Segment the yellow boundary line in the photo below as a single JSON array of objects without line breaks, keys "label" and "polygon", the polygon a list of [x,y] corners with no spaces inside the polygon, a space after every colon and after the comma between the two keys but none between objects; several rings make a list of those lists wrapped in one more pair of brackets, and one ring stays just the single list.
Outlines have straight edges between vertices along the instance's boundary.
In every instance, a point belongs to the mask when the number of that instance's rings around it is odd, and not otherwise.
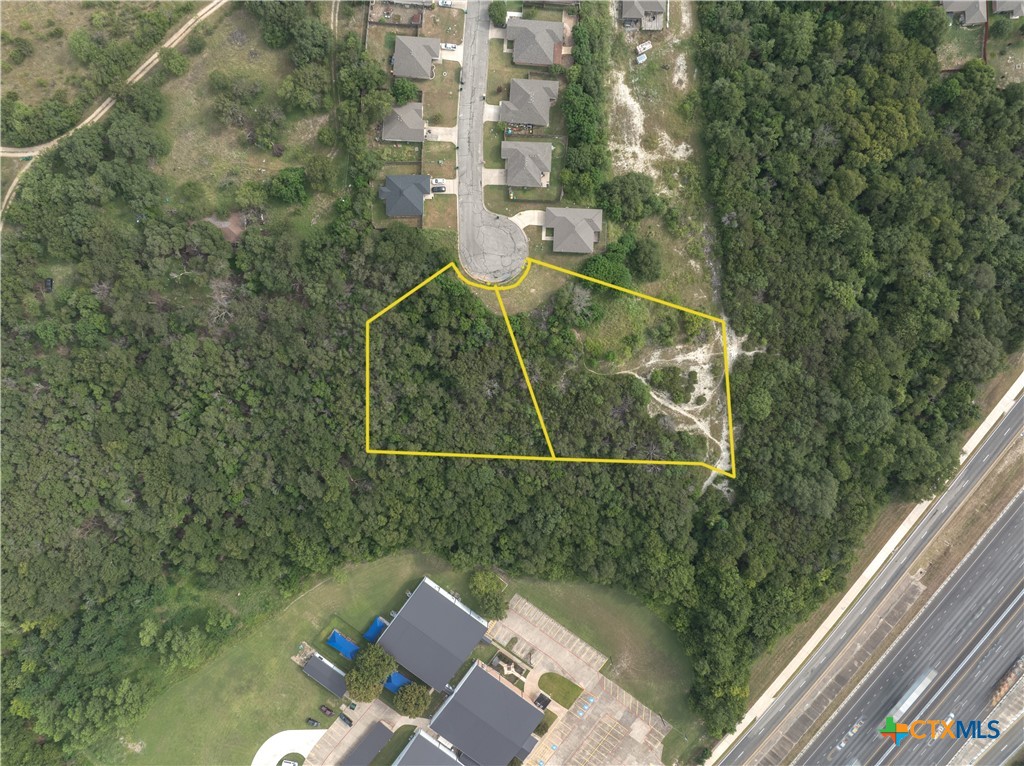
[{"label": "yellow boundary line", "polygon": [[506,308],[502,299],[500,290],[495,289],[494,291],[513,345],[525,382],[538,417],[539,423],[550,453],[551,457],[555,457],[555,452],[550,438],[535,394],[526,368],[525,362],[520,351]]},{"label": "yellow boundary line", "polygon": [[[446,265],[365,321],[365,450],[367,454],[428,457],[519,460],[549,462],[597,463],[639,465],[692,466],[704,468],[730,478],[736,478],[735,447],[729,369],[727,327],[724,319],[698,311],[531,258],[527,258],[527,267],[515,282],[501,286],[483,284],[467,278],[453,261]],[[730,455],[730,471],[700,461],[628,459],[557,456],[550,438],[505,306],[500,293],[518,287],[525,279],[534,264],[572,277],[584,280],[677,310],[713,321],[720,325],[722,336],[723,362]],[[370,331],[372,323],[450,269],[467,286],[494,292],[497,299],[549,450],[550,456],[512,455],[409,450],[375,449],[370,446],[370,352],[371,340]]]}]

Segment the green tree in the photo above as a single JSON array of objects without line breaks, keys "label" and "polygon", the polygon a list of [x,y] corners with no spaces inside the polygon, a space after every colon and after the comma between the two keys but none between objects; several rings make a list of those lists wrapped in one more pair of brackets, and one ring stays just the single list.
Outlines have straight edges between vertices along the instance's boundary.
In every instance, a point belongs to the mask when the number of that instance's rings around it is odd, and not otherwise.
[{"label": "green tree", "polygon": [[497,574],[488,570],[478,570],[471,576],[469,585],[471,594],[476,598],[480,614],[489,619],[500,619],[504,617],[507,611],[507,603],[503,593],[505,589],[505,584]]},{"label": "green tree", "polygon": [[304,168],[296,167],[283,169],[271,179],[269,186],[269,194],[271,198],[287,203],[304,203],[307,198],[305,187],[306,180]]},{"label": "green tree", "polygon": [[184,75],[188,70],[189,66],[189,62],[185,55],[174,48],[161,48],[159,54],[161,64],[169,74],[175,77]]},{"label": "green tree", "polygon": [[400,688],[395,697],[395,708],[400,714],[414,718],[423,716],[430,705],[432,693],[429,687],[419,683],[409,683]]},{"label": "green tree", "polygon": [[491,23],[495,26],[501,28],[505,27],[508,9],[505,0],[492,0],[489,5],[488,9],[488,13]]},{"label": "green tree", "polygon": [[932,50],[936,50],[941,42],[948,24],[947,16],[941,6],[923,5],[916,7],[904,14],[900,22],[900,27],[904,35],[919,42]]},{"label": "green tree", "polygon": [[419,90],[413,82],[405,78],[395,78],[391,88],[391,92],[395,100],[395,103],[400,106],[419,98]]}]

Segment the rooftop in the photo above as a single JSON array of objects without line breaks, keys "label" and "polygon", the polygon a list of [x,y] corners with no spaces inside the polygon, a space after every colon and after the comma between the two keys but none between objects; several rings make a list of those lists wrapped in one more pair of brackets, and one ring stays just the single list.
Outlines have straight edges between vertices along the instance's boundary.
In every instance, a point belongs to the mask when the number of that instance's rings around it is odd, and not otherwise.
[{"label": "rooftop", "polygon": [[455,754],[419,728],[394,762],[392,766],[461,766]]},{"label": "rooftop", "polygon": [[387,177],[379,192],[379,198],[385,200],[386,214],[390,217],[411,217],[422,216],[423,212],[424,198],[430,191],[430,178],[426,175],[393,175]]},{"label": "rooftop", "polygon": [[544,227],[553,229],[553,248],[554,252],[591,253],[602,229],[603,213],[601,209],[567,208],[550,208],[546,210]]},{"label": "rooftop", "polygon": [[945,11],[949,14],[958,15],[963,15],[963,24],[967,26],[977,25],[985,23],[987,17],[986,0],[943,0],[942,4]]},{"label": "rooftop", "polygon": [[545,126],[549,125],[551,104],[558,97],[558,82],[550,80],[526,79],[512,79],[509,88],[509,100],[499,102],[499,120],[503,122]]},{"label": "rooftop", "polygon": [[519,18],[513,18],[508,21],[506,29],[506,39],[513,43],[513,63],[518,64],[548,66],[560,62],[564,30],[561,22],[530,20]]},{"label": "rooftop", "polygon": [[501,145],[501,158],[506,161],[506,182],[509,186],[532,187],[547,187],[552,164],[552,144],[547,141],[542,142],[526,141],[503,141]]},{"label": "rooftop", "polygon": [[402,106],[394,107],[391,112],[384,120],[381,138],[386,141],[419,142],[424,141],[424,122],[422,112],[423,104],[418,102],[411,102]]},{"label": "rooftop", "polygon": [[397,36],[395,40],[395,49],[392,68],[394,76],[418,79],[432,79],[434,72],[433,61],[440,59],[440,40],[436,38]]},{"label": "rooftop", "polygon": [[[443,690],[483,637],[487,629],[487,622],[429,579],[425,577],[399,611],[378,641],[401,665],[436,690]],[[425,180],[429,183],[429,177],[421,176]]]},{"label": "rooftop", "polygon": [[483,665],[475,663],[431,720],[431,728],[439,735],[449,741],[470,759],[479,764],[496,765],[507,764],[529,745],[533,732],[543,717],[543,713],[520,695],[518,691],[490,673]]},{"label": "rooftop", "polygon": [[344,672],[328,661],[318,653],[314,653],[307,661],[303,668],[303,672],[337,697],[341,697],[345,695],[347,687],[344,677]]}]

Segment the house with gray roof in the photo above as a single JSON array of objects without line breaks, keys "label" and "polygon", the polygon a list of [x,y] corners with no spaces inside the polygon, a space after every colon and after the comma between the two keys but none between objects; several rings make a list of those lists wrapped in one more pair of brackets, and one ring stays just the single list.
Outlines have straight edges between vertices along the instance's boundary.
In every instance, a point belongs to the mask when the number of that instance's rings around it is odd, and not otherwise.
[{"label": "house with gray roof", "polygon": [[506,163],[506,182],[507,186],[530,187],[548,187],[552,163],[552,144],[547,141],[542,142],[528,141],[503,141],[501,145],[501,157]]},{"label": "house with gray roof", "polygon": [[350,749],[341,759],[340,766],[369,766],[373,760],[390,740],[393,734],[392,730],[378,720],[359,740],[354,748]]},{"label": "house with gray roof", "polygon": [[513,18],[508,21],[506,28],[506,39],[513,44],[512,51],[513,63],[523,65],[549,66],[556,63],[561,64],[564,30],[561,22],[530,20],[519,18]]},{"label": "house with gray roof", "polygon": [[434,61],[440,60],[440,38],[397,36],[395,40],[395,49],[392,66],[392,72],[397,77],[404,77],[414,79],[432,79],[434,75]]},{"label": "house with gray roof", "polygon": [[946,13],[964,26],[973,26],[985,23],[987,18],[986,0],[943,0],[942,5]]},{"label": "house with gray roof", "polygon": [[452,743],[464,757],[476,763],[497,766],[508,764],[514,757],[524,762],[538,741],[531,735],[543,717],[543,712],[522,696],[518,690],[491,673],[486,667],[477,662],[461,680],[452,695],[448,697],[431,720],[430,726],[439,736]]},{"label": "house with gray roof", "polygon": [[553,250],[557,252],[580,253],[591,253],[601,233],[603,221],[603,211],[599,209],[569,208],[556,208],[548,207],[545,214],[545,229],[553,229]]},{"label": "house with gray roof", "polygon": [[527,79],[512,79],[509,88],[509,100],[499,102],[499,120],[508,123],[547,126],[550,120],[550,109],[558,94],[558,82],[549,80]]},{"label": "house with gray roof", "polygon": [[620,18],[624,26],[631,27],[639,26],[642,31],[658,31],[664,28],[668,4],[667,0],[622,0]]},{"label": "house with gray roof", "polygon": [[[484,636],[488,623],[445,590],[425,576],[380,637],[378,643],[394,657],[401,666],[438,691],[444,691],[455,674]],[[418,176],[424,179],[429,184],[428,176]]]},{"label": "house with gray roof", "polygon": [[303,672],[338,698],[345,696],[347,689],[344,672],[315,651],[303,666]]},{"label": "house with gray roof", "polygon": [[401,106],[394,107],[383,123],[381,138],[385,141],[408,142],[423,142],[425,125],[422,112],[423,106],[420,102],[410,102]]},{"label": "house with gray roof", "polygon": [[379,198],[385,201],[386,213],[388,217],[418,217],[423,215],[424,197],[430,193],[430,177],[426,175],[393,175],[387,176],[379,191]]},{"label": "house with gray roof", "polygon": [[392,766],[463,766],[453,752],[421,729],[418,729],[394,762]]},{"label": "house with gray roof", "polygon": [[993,0],[992,9],[992,13],[1008,13],[1012,19],[1018,19],[1024,16],[1024,0]]}]

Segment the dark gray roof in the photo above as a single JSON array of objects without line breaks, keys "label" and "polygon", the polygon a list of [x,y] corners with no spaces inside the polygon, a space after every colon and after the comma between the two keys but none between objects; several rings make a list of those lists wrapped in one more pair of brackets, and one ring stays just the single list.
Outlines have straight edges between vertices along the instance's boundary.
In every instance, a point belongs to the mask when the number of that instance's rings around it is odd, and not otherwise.
[{"label": "dark gray roof", "polygon": [[436,38],[397,36],[395,40],[395,48],[393,66],[394,76],[418,79],[430,79],[433,75],[433,61],[440,59],[440,40]]},{"label": "dark gray roof", "polygon": [[530,20],[519,18],[513,18],[508,21],[506,29],[506,38],[513,43],[513,63],[520,64],[548,66],[556,62],[556,46],[562,46],[564,32],[562,22]]},{"label": "dark gray roof", "polygon": [[659,13],[664,14],[667,9],[667,0],[623,0],[621,11],[621,19],[642,19],[645,13]]},{"label": "dark gray roof", "polygon": [[434,739],[421,730],[418,730],[394,762],[392,766],[458,766],[459,762],[454,754],[448,749],[442,746]]},{"label": "dark gray roof", "polygon": [[368,766],[390,740],[393,733],[388,727],[378,721],[366,732],[353,749],[344,756],[340,762],[341,766]]},{"label": "dark gray roof", "polygon": [[551,103],[558,97],[558,81],[531,79],[513,79],[510,84],[508,101],[501,101],[499,107],[499,120],[503,122],[529,124],[543,126],[548,126]]},{"label": "dark gray roof", "polygon": [[994,0],[992,9],[994,13],[1007,13],[1011,14],[1012,18],[1018,18],[1024,14],[1024,0]]},{"label": "dark gray roof", "polygon": [[943,0],[942,4],[945,12],[956,15],[963,14],[964,18],[962,22],[966,25],[975,25],[985,23],[987,17],[986,0]]},{"label": "dark gray roof", "polygon": [[387,217],[414,217],[423,215],[423,208],[424,196],[430,192],[430,178],[426,175],[393,175],[386,178],[379,191],[379,198],[385,200]]},{"label": "dark gray roof", "polygon": [[516,757],[520,762],[525,763],[530,754],[537,744],[538,740],[536,737],[531,735]]},{"label": "dark gray roof", "polygon": [[422,112],[422,103],[416,102],[411,102],[402,106],[394,107],[383,123],[382,134],[382,139],[386,141],[421,142],[424,140],[424,122]]},{"label": "dark gray roof", "polygon": [[307,661],[303,668],[303,672],[337,697],[341,697],[345,695],[347,688],[343,672],[338,668],[318,654],[314,653]]},{"label": "dark gray roof", "polygon": [[501,145],[501,158],[506,161],[506,183],[510,186],[537,187],[544,186],[545,175],[550,173],[552,164],[552,144],[548,141],[541,142],[529,141],[503,141]]},{"label": "dark gray roof", "polygon": [[424,578],[381,636],[378,643],[397,659],[398,663],[436,690],[443,690],[486,632],[487,623],[428,578]]},{"label": "dark gray roof", "polygon": [[593,252],[594,245],[601,232],[603,217],[603,212],[599,209],[567,208],[554,208],[549,207],[546,211],[544,227],[553,229],[553,251],[558,252],[588,253]]},{"label": "dark gray roof", "polygon": [[517,756],[530,740],[532,733],[543,717],[543,713],[511,687],[492,675],[481,665],[475,663],[431,721],[431,728],[474,761],[485,766],[503,766]]}]

